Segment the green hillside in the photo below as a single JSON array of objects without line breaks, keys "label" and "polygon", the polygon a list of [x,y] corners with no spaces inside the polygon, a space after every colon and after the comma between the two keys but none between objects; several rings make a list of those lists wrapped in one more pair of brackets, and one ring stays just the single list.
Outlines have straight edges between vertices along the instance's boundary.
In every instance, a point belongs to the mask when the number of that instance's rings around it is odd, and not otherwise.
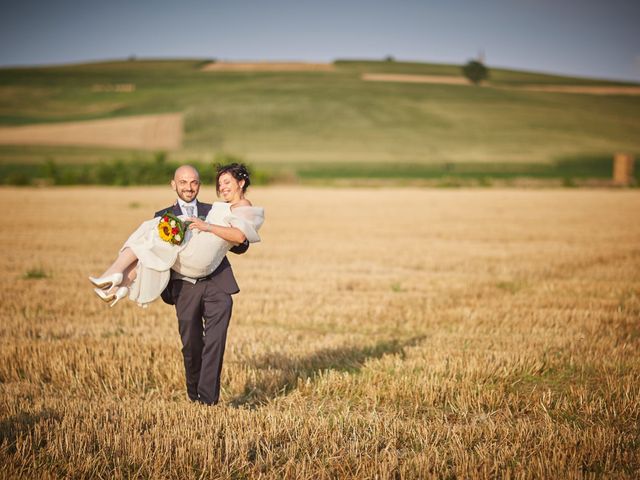
[{"label": "green hillside", "polygon": [[[619,83],[496,69],[491,69],[491,84],[482,86],[374,82],[362,81],[362,73],[393,73],[452,76],[460,74],[460,66],[396,62],[336,61],[334,72],[201,72],[205,60],[153,61],[136,60],[41,68],[0,69],[0,126],[73,121],[163,112],[185,112],[184,150],[168,154],[171,160],[209,160],[219,153],[238,155],[259,168],[334,172],[338,175],[342,165],[362,165],[364,171],[387,171],[395,165],[414,166],[428,172],[440,164],[455,172],[457,165],[482,164],[505,165],[551,165],[564,159],[609,158],[616,151],[640,152],[640,96],[535,92],[518,89],[524,85],[624,85]],[[0,146],[0,164],[22,165],[50,160],[63,164],[150,157],[150,153],[130,152],[93,148]],[[96,85],[135,84],[134,92],[95,91]]]}]

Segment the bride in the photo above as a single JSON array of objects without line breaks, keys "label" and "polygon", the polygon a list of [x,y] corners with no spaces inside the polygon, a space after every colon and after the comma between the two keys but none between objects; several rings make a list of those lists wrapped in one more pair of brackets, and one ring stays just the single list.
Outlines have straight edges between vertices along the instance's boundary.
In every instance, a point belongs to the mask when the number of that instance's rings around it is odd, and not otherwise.
[{"label": "bride", "polygon": [[158,298],[169,282],[172,270],[186,277],[195,278],[205,277],[214,272],[230,248],[246,241],[253,243],[261,241],[257,232],[264,222],[264,208],[254,207],[245,195],[246,190],[250,183],[249,173],[244,165],[233,164],[219,167],[216,180],[216,192],[225,202],[214,202],[210,211],[204,220],[194,217],[178,216],[182,220],[190,222],[182,243],[178,245],[162,240],[158,232],[158,225],[162,216],[144,222],[133,232],[123,246],[113,264],[99,277],[88,277],[95,286],[95,293],[112,306],[127,295],[141,306],[145,306]]}]

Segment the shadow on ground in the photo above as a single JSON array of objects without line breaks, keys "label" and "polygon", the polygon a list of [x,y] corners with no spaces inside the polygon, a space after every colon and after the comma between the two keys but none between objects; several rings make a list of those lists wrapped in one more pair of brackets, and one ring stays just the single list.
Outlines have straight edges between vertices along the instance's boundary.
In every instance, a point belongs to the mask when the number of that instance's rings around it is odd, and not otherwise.
[{"label": "shadow on ground", "polygon": [[[44,429],[48,428],[47,424],[51,422],[57,423],[62,419],[61,415],[54,411],[46,409],[39,412],[21,412],[15,415],[0,421],[0,445],[10,453],[15,453],[17,439],[21,437],[31,437],[37,425],[41,425]],[[44,440],[40,440],[35,442],[38,448],[44,446]]]},{"label": "shadow on ground", "polygon": [[249,364],[250,369],[255,372],[255,377],[246,382],[243,393],[237,396],[230,401],[231,406],[254,408],[267,403],[280,396],[287,395],[295,389],[300,381],[314,380],[320,373],[328,371],[340,371],[352,373],[358,373],[369,359],[377,359],[389,354],[405,357],[404,348],[414,346],[423,340],[425,336],[417,336],[402,340],[394,339],[381,341],[372,345],[361,347],[344,347],[319,350],[305,357],[297,357],[274,353],[256,359]]}]

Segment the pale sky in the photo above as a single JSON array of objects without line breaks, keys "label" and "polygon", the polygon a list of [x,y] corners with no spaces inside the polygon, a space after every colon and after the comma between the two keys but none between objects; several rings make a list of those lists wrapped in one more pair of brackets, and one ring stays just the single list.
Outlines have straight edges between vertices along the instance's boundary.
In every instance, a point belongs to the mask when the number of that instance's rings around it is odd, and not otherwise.
[{"label": "pale sky", "polygon": [[165,57],[212,58],[232,60],[285,60],[330,61],[339,58],[380,59],[390,54],[399,60],[462,64],[483,50],[488,66],[585,76],[640,81],[640,1],[616,0],[488,0],[464,1],[398,0],[394,1],[360,0],[208,0],[127,0],[0,0],[2,11],[0,18],[0,66],[68,63],[123,58],[133,55],[140,57]]}]

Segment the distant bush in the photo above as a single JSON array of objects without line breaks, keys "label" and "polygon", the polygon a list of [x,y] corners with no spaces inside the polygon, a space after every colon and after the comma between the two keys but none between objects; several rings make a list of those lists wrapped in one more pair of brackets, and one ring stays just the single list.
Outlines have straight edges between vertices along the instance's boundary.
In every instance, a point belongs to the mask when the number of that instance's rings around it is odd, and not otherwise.
[{"label": "distant bush", "polygon": [[5,184],[9,185],[18,186],[28,186],[31,182],[29,175],[23,172],[13,172],[6,175],[5,180]]},{"label": "distant bush", "polygon": [[471,82],[476,85],[485,80],[489,77],[489,71],[487,67],[482,63],[476,60],[472,60],[462,67],[463,75]]},{"label": "distant bush", "polygon": [[[156,185],[167,184],[172,177],[175,171],[181,164],[186,163],[193,165],[200,172],[202,182],[209,185],[215,180],[216,172],[215,165],[236,162],[247,163],[241,158],[233,155],[221,154],[216,156],[214,162],[184,162],[168,161],[165,152],[158,152],[151,158],[115,159],[110,161],[94,164],[59,164],[50,158],[38,165],[18,165],[6,164],[0,165],[0,176],[3,184],[16,186],[39,185],[113,185],[118,186],[141,185]],[[252,175],[252,184],[259,185],[271,183],[272,175],[267,172],[259,170],[247,165]]]},{"label": "distant bush", "polygon": [[39,267],[35,268],[32,268],[26,271],[23,278],[28,279],[40,279],[49,278],[50,276],[43,268]]},{"label": "distant bush", "polygon": [[210,58],[212,59],[208,59],[198,62],[194,65],[194,69],[195,69],[199,70],[208,65],[213,64],[217,62],[217,59],[215,58]]},{"label": "distant bush", "polygon": [[[471,181],[482,186],[490,186],[494,180],[522,178],[559,179],[567,187],[576,185],[586,179],[612,179],[612,156],[607,154],[583,154],[567,157],[560,157],[549,163],[458,162],[417,164],[401,163],[307,163],[273,166],[268,170],[255,168],[248,164],[253,185],[262,185],[275,183],[324,182],[336,179],[382,179],[386,180],[423,179],[439,180],[439,186],[452,187],[467,185]],[[117,186],[140,185],[167,185],[176,168],[182,164],[189,163],[198,169],[203,184],[212,185],[215,179],[217,165],[238,162],[247,164],[241,157],[225,153],[219,154],[210,162],[185,162],[169,161],[164,151],[143,157],[123,158],[92,164],[59,164],[50,158],[40,164],[0,164],[0,183],[7,185],[19,186],[40,185],[113,185]],[[640,185],[640,169],[635,170],[636,185]]]}]

